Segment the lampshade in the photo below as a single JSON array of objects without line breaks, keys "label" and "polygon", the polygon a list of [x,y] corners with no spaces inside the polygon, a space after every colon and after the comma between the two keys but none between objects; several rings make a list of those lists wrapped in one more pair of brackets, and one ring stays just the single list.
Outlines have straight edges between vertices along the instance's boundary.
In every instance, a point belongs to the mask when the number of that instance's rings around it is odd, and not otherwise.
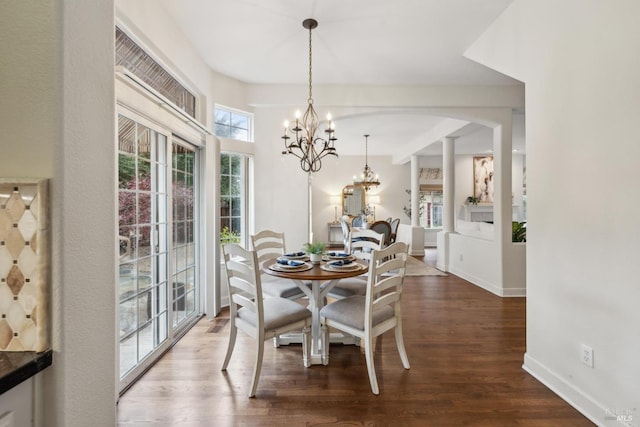
[{"label": "lampshade", "polygon": [[341,196],[330,196],[330,204],[336,206],[341,204]]}]

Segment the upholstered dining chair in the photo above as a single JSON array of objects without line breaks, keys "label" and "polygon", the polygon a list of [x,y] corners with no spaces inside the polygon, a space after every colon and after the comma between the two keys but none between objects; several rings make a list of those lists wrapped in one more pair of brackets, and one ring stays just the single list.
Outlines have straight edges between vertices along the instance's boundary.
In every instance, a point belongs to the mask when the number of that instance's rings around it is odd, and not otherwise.
[{"label": "upholstered dining chair", "polygon": [[403,340],[402,323],[401,297],[407,257],[408,247],[405,243],[399,242],[393,244],[382,250],[373,250],[371,259],[369,275],[365,295],[356,295],[333,302],[320,309],[320,315],[323,320],[322,330],[323,334],[323,356],[327,357],[329,349],[329,328],[334,328],[359,338],[361,343],[364,347],[365,357],[372,393],[378,396],[379,390],[374,363],[373,353],[375,338],[389,330],[394,329],[397,349],[404,369],[411,369]]},{"label": "upholstered dining chair", "polygon": [[230,302],[230,333],[227,351],[222,367],[224,372],[227,368],[234,349],[238,329],[252,337],[255,341],[256,353],[253,376],[249,392],[249,397],[255,396],[262,366],[264,350],[264,341],[287,332],[302,331],[303,335],[303,364],[310,367],[309,350],[311,344],[310,339],[311,312],[301,305],[288,299],[277,297],[263,298],[258,259],[255,251],[249,251],[234,243],[228,243],[223,248],[224,257],[227,274],[227,280]]},{"label": "upholstered dining chair", "polygon": [[[285,240],[284,233],[267,230],[263,230],[251,236],[252,247],[256,251],[260,268],[268,260],[280,257],[286,253]],[[291,299],[297,299],[305,296],[302,290],[292,281],[288,279],[282,279],[262,273],[261,278],[265,285],[263,291],[266,295]]]},{"label": "upholstered dining chair", "polygon": [[384,234],[384,245],[386,246],[391,243],[392,228],[389,222],[383,221],[374,221],[369,228],[381,234]]},{"label": "upholstered dining chair", "polygon": [[390,221],[391,229],[391,243],[394,243],[396,240],[397,232],[400,221],[400,218],[396,218]]},{"label": "upholstered dining chair", "polygon": [[[384,246],[384,235],[376,232],[370,229],[352,230],[349,236],[349,246],[347,251],[357,258],[362,260],[369,261],[373,250],[381,250]],[[367,274],[362,275],[351,278],[342,279],[328,292],[327,296],[337,299],[344,298],[353,295],[365,295],[366,289]]]},{"label": "upholstered dining chair", "polygon": [[355,227],[362,228],[366,228],[366,218],[362,215],[358,216],[355,216],[352,220],[352,226]]}]

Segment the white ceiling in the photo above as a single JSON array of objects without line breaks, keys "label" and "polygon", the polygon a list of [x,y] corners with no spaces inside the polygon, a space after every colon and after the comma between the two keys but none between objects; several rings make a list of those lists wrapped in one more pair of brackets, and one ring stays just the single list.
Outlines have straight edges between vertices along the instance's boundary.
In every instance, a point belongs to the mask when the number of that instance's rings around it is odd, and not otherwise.
[{"label": "white ceiling", "polygon": [[[320,23],[313,31],[313,84],[432,85],[472,85],[476,84],[513,85],[519,82],[467,59],[461,55],[513,0],[504,0],[256,0],[160,0],[204,60],[213,70],[248,83],[273,84],[308,84],[308,31],[302,27],[302,20],[312,17]],[[369,155],[389,155],[398,149],[399,145],[415,140],[443,118],[422,115],[417,121],[415,114],[394,113],[382,115],[368,115],[340,120],[336,125],[340,154],[364,154],[364,134],[369,134]],[[481,134],[474,139],[468,135],[459,139],[456,145],[457,152],[482,152],[490,148],[492,142]],[[440,154],[436,143],[425,154]],[[465,149],[467,139],[475,145]],[[465,131],[473,135],[475,127]]]}]

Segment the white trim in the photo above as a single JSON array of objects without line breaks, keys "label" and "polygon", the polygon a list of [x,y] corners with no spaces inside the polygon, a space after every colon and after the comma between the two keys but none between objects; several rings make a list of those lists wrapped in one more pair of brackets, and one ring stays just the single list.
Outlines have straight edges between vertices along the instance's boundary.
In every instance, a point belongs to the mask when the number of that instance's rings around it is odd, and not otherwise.
[{"label": "white trim", "polygon": [[135,89],[141,89],[148,95],[155,99],[158,106],[162,107],[173,114],[179,119],[197,129],[204,134],[213,134],[204,125],[186,113],[164,96],[143,81],[129,70],[122,66],[116,66],[116,77],[128,84]]},{"label": "white trim", "polygon": [[571,384],[559,375],[535,359],[527,353],[524,354],[524,362],[522,368],[581,413],[591,421],[599,426],[634,427],[634,424],[628,423],[623,421],[605,420],[606,408],[585,392]]}]

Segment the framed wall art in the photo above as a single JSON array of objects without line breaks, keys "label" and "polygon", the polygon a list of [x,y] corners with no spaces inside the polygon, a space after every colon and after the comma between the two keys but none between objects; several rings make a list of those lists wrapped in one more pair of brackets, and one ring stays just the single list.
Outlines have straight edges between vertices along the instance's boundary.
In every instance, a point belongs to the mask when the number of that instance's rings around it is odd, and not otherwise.
[{"label": "framed wall art", "polygon": [[474,195],[480,203],[493,203],[494,187],[494,177],[493,156],[478,156],[473,158],[474,193]]}]

